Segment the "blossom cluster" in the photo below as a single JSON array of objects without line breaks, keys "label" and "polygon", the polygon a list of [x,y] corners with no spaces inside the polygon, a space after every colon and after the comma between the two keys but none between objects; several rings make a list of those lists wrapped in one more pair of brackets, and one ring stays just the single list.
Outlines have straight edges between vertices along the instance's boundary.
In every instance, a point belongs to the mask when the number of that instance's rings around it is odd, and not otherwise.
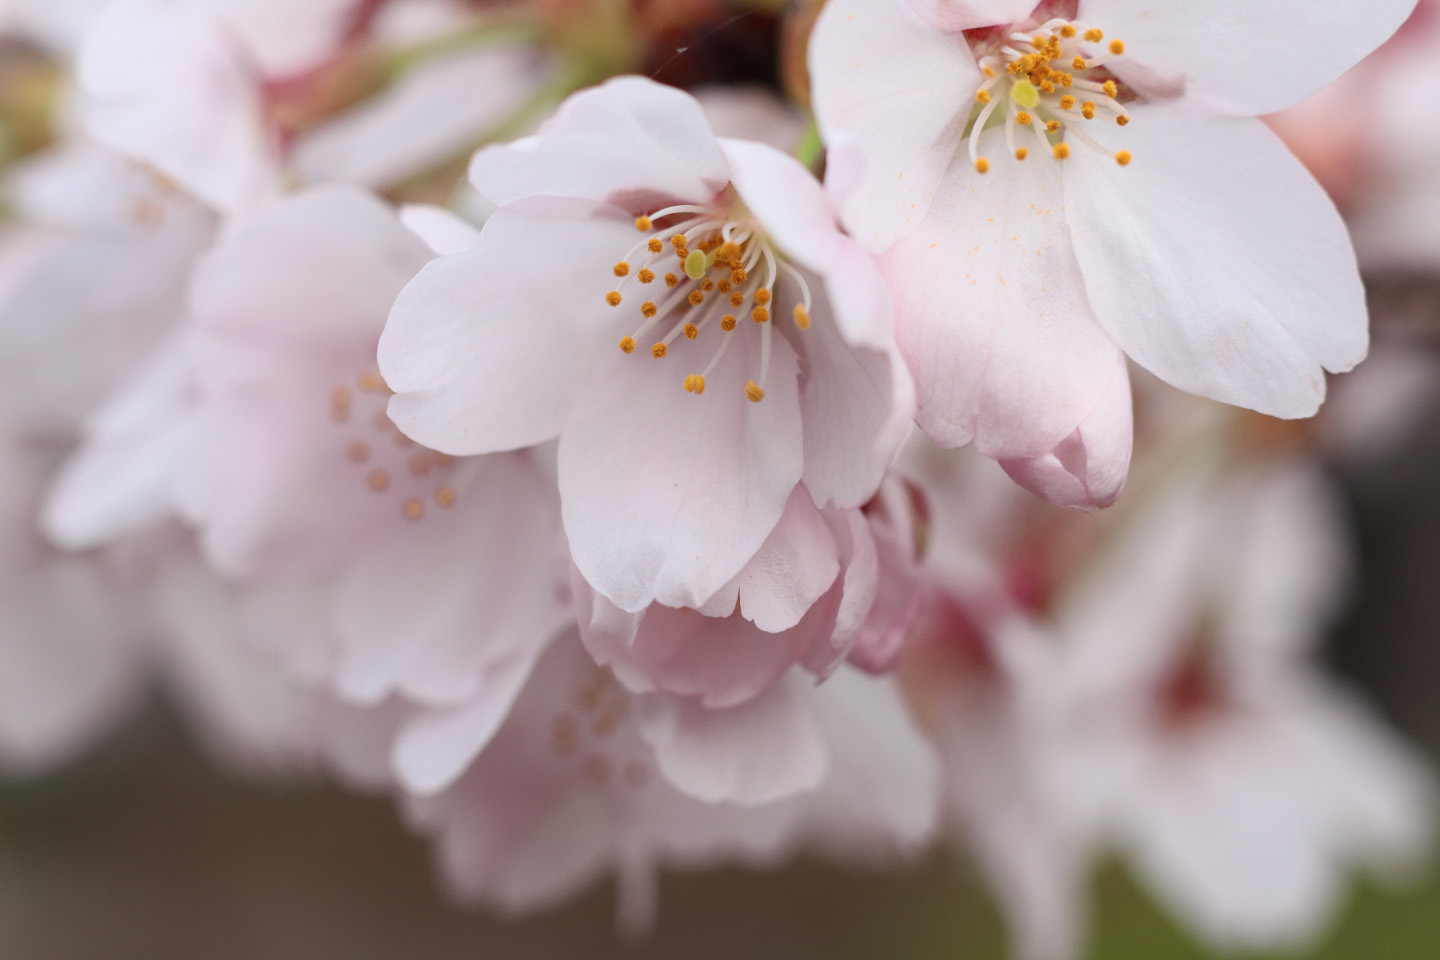
[{"label": "blossom cluster", "polygon": [[[9,105],[18,132],[2,186],[11,215],[0,234],[0,432],[6,579],[0,582],[0,761],[14,774],[52,769],[108,731],[150,684],[162,683],[221,760],[271,772],[323,768],[353,788],[389,793],[434,846],[447,887],[506,911],[535,909],[615,876],[623,925],[650,924],[665,867],[776,863],[800,850],[876,866],[949,842],[975,858],[1005,908],[1019,958],[1062,960],[1084,951],[1088,870],[1119,850],[1175,914],[1213,945],[1246,949],[1301,944],[1324,929],[1354,868],[1391,872],[1425,856],[1434,812],[1428,767],[1314,658],[1353,573],[1344,518],[1302,421],[1369,349],[1365,294],[1347,226],[1327,193],[1261,116],[1292,107],[1374,51],[1411,15],[1415,0],[1317,4],[1295,0],[832,0],[812,4],[461,2],[421,0],[0,0],[0,14],[40,102]],[[790,92],[667,79],[666,49],[745,19],[784,20]]]}]

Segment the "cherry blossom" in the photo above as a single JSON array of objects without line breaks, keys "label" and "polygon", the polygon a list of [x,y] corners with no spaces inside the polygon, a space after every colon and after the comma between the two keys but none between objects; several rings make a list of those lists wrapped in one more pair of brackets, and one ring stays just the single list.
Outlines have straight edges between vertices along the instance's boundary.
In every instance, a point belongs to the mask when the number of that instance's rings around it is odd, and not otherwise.
[{"label": "cherry blossom", "polygon": [[694,99],[642,79],[621,78],[572,97],[536,137],[478,153],[470,177],[479,192],[500,205],[473,249],[431,263],[398,299],[380,344],[380,368],[396,393],[389,410],[401,429],[425,445],[457,455],[514,449],[559,436],[559,480],[570,551],[585,578],[620,607],[636,612],[652,602],[700,608],[749,561],[773,529],[801,480],[817,505],[857,506],[869,499],[909,425],[911,387],[890,338],[889,296],[867,255],[837,230],[820,187],[800,165],[767,146],[713,137]]},{"label": "cherry blossom", "polygon": [[404,284],[433,254],[384,204],[356,188],[328,187],[299,194],[236,226],[195,274],[188,325],[93,422],[89,441],[67,467],[46,516],[53,535],[71,546],[87,546],[146,529],[170,516],[194,526],[207,560],[242,590],[232,604],[254,643],[286,663],[294,675],[351,703],[376,704],[397,695],[430,710],[416,715],[417,726],[465,722],[473,751],[482,746],[566,613],[557,502],[543,464],[526,451],[460,460],[422,448],[396,431],[384,412],[389,391],[374,368],[374,350],[389,305]]},{"label": "cherry blossom", "polygon": [[[1285,418],[1313,415],[1325,393],[1324,371],[1346,371],[1365,355],[1367,337],[1363,296],[1345,228],[1323,192],[1254,115],[1288,106],[1345,70],[1391,34],[1415,4],[1400,0],[1360,8],[1338,4],[1323,18],[1308,4],[1141,4],[1118,0],[1039,4],[832,0],[821,15],[810,48],[817,115],[829,149],[827,184],[842,205],[843,222],[867,248],[882,252],[881,269],[897,293],[897,338],[917,380],[918,422],[938,442],[951,447],[972,442],[993,459],[1043,464],[1015,471],[1020,481],[1067,505],[1104,505],[1118,489],[1131,442],[1121,352],[1181,389]],[[1277,75],[1270,43],[1278,31],[1318,52]]]},{"label": "cherry blossom", "polygon": [[1332,493],[1310,469],[1277,461],[1223,478],[1203,471],[1186,478],[1141,517],[1057,608],[1054,624],[1064,649],[1065,733],[1057,757],[1055,786],[1073,817],[1117,842],[1160,896],[1198,932],[1223,950],[1304,945],[1320,931],[1342,893],[1345,870],[1367,865],[1387,876],[1424,854],[1431,839],[1435,791],[1422,764],[1350,693],[1319,673],[1307,655],[1345,592],[1346,554]]},{"label": "cherry blossom", "polygon": [[[545,908],[613,870],[619,878],[621,923],[641,929],[654,917],[656,870],[663,866],[694,868],[724,862],[768,867],[805,845],[847,860],[879,863],[914,850],[929,837],[935,814],[934,761],[891,683],[844,668],[824,685],[792,684],[795,714],[803,721],[822,765],[805,792],[763,804],[706,803],[676,790],[664,775],[664,759],[645,732],[645,698],[630,695],[608,670],[596,666],[573,638],[565,638],[547,652],[495,739],[458,783],[437,796],[409,801],[410,821],[437,839],[442,869],[454,893],[511,911]],[[785,760],[755,729],[750,710],[707,712],[710,748],[730,746],[756,762]]]}]

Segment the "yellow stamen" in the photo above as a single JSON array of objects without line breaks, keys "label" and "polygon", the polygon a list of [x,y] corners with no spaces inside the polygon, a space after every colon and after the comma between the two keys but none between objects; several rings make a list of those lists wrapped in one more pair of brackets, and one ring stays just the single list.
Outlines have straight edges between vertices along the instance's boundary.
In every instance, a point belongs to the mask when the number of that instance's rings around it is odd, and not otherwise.
[{"label": "yellow stamen", "polygon": [[1020,161],[1024,161],[1028,156],[1028,150],[1023,147],[1018,147],[1015,152],[1015,158]]},{"label": "yellow stamen", "polygon": [[633,353],[636,347],[636,342],[631,336],[626,336],[621,339],[619,344],[620,348],[624,353],[629,354]]},{"label": "yellow stamen", "polygon": [[747,382],[745,388],[745,394],[750,401],[758,403],[763,400],[765,396],[765,391],[752,380]]},{"label": "yellow stamen", "polygon": [[412,497],[406,500],[403,507],[404,516],[411,521],[417,521],[423,518],[425,511],[424,503],[417,498]]},{"label": "yellow stamen", "polygon": [[1017,123],[1024,125],[1030,125],[1032,122],[1032,118],[1030,114],[1023,111],[1017,113],[1016,118]]},{"label": "yellow stamen", "polygon": [[1115,154],[1115,161],[1121,166],[1127,166],[1131,163],[1133,158],[1131,153],[1127,150],[1122,150]]},{"label": "yellow stamen", "polygon": [[434,498],[437,505],[442,508],[448,508],[456,502],[457,497],[454,488],[448,485],[440,486],[435,492]]},{"label": "yellow stamen", "polygon": [[1093,28],[1086,31],[1084,35],[1085,40],[1092,43],[1097,43],[1103,40],[1104,36],[1103,31]]},{"label": "yellow stamen", "polygon": [[685,391],[699,395],[704,393],[705,387],[705,379],[702,375],[696,374],[692,374],[687,376],[684,382]]},{"label": "yellow stamen", "polygon": [[612,291],[607,293],[605,298],[607,303],[613,307],[621,304],[622,298],[618,291]]},{"label": "yellow stamen", "polygon": [[638,231],[643,232],[649,232],[653,227],[652,222],[648,216],[642,215],[635,220],[635,226]]},{"label": "yellow stamen", "polygon": [[1063,160],[1069,157],[1070,151],[1068,144],[1061,142],[1053,146],[1053,155],[1058,160]]},{"label": "yellow stamen", "polygon": [[985,104],[989,103],[991,99],[991,95],[988,89],[980,89],[976,95],[976,101],[981,104]]},{"label": "yellow stamen", "polygon": [[793,311],[794,321],[798,328],[805,330],[809,329],[811,322],[808,312],[803,304],[796,304]]},{"label": "yellow stamen", "polygon": [[1062,124],[1058,121],[1049,121],[1046,125],[1046,129],[1048,133],[1054,133],[1060,131]]},{"label": "yellow stamen", "polygon": [[1101,86],[1107,96],[1113,99],[1118,95],[1118,86],[1114,80],[1108,80]]},{"label": "yellow stamen", "polygon": [[761,306],[756,306],[751,313],[752,320],[757,324],[767,323],[770,318],[768,308]]},{"label": "yellow stamen", "polygon": [[703,291],[699,289],[694,289],[688,296],[688,302],[694,306],[698,306],[704,302],[704,295]]},{"label": "yellow stamen", "polygon": [[1059,29],[1060,36],[1067,39],[1072,38],[1076,35],[1077,31],[1073,25],[1069,24],[1065,24]]},{"label": "yellow stamen", "polygon": [[988,173],[990,166],[988,159],[984,157],[979,157],[975,162],[975,168],[978,173],[983,174]]},{"label": "yellow stamen", "polygon": [[629,265],[625,262],[619,262],[614,266],[613,270],[615,277],[624,277],[628,275],[629,271]]},{"label": "yellow stamen", "polygon": [[639,282],[643,284],[649,284],[655,280],[655,274],[647,268],[640,271],[637,275]]},{"label": "yellow stamen", "polygon": [[767,305],[771,300],[772,295],[770,290],[766,288],[759,288],[755,294],[754,299],[757,304],[763,305]]},{"label": "yellow stamen", "polygon": [[1128,125],[1129,121],[1129,117],[1125,115],[1119,115],[1116,119],[1116,124],[1122,127]]},{"label": "yellow stamen", "polygon": [[687,323],[683,329],[684,336],[688,339],[694,341],[698,335],[699,329],[694,323]]},{"label": "yellow stamen", "polygon": [[649,252],[657,254],[663,251],[663,244],[661,240],[657,238],[651,238],[648,243]]},{"label": "yellow stamen", "polygon": [[1080,56],[1075,56],[1072,62],[1073,70],[1080,71],[1087,69],[1087,64],[1084,58]]},{"label": "yellow stamen", "polygon": [[390,482],[390,477],[387,471],[381,470],[373,470],[367,476],[367,484],[374,492],[382,492],[389,488]]},{"label": "yellow stamen", "polygon": [[678,285],[679,279],[674,273],[667,273],[664,279],[667,287],[672,288]]},{"label": "yellow stamen", "polygon": [[1095,114],[1096,106],[1093,102],[1086,101],[1081,107],[1081,112],[1085,119],[1093,119]]},{"label": "yellow stamen", "polygon": [[664,342],[656,342],[651,349],[652,357],[658,359],[663,358],[667,355],[668,349]]},{"label": "yellow stamen", "polygon": [[731,305],[735,307],[739,307],[743,305],[745,297],[739,290],[731,293],[728,299]]},{"label": "yellow stamen", "polygon": [[654,317],[658,311],[657,305],[652,301],[648,301],[643,304],[641,309],[642,315],[648,319]]},{"label": "yellow stamen", "polygon": [[735,316],[726,314],[722,317],[721,324],[722,331],[728,332],[734,330],[737,324],[737,319]]},{"label": "yellow stamen", "polygon": [[1120,39],[1114,39],[1109,45],[1109,49],[1112,54],[1118,56],[1123,54],[1125,50],[1125,44]]}]

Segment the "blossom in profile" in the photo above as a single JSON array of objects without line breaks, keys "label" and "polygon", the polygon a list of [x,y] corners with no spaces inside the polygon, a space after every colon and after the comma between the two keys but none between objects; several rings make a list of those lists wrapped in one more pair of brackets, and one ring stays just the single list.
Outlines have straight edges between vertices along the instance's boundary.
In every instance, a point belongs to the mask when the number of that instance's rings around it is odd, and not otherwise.
[{"label": "blossom in profile", "polygon": [[[1052,457],[1074,480],[1022,466],[1017,479],[1062,503],[1103,506],[1118,489],[1131,440],[1121,352],[1180,389],[1281,417],[1311,416],[1325,395],[1325,371],[1345,371],[1364,357],[1368,340],[1363,294],[1349,240],[1329,198],[1256,116],[1289,106],[1347,69],[1392,33],[1414,6],[1414,0],[1355,5],[1288,2],[1263,4],[1086,0],[1038,4],[936,0],[832,0],[822,13],[809,47],[817,115],[828,149],[827,182],[853,235],[881,257],[881,268],[897,294],[897,338],[917,381],[918,423],[940,444],[973,443],[1001,462]],[[1280,35],[1314,53],[1276,71],[1273,38]]]},{"label": "blossom in profile", "polygon": [[869,255],[839,230],[820,186],[801,165],[767,145],[715,138],[693,97],[642,79],[621,78],[571,97],[535,137],[480,151],[470,167],[473,186],[499,206],[474,248],[430,263],[399,297],[380,343],[380,371],[396,393],[389,410],[400,430],[427,446],[458,456],[513,449],[559,437],[559,484],[570,551],[583,576],[614,603],[633,613],[656,601],[675,607],[701,607],[756,554],[801,482],[817,506],[858,507],[870,498],[908,429],[912,409],[910,381],[892,341],[889,294]]}]

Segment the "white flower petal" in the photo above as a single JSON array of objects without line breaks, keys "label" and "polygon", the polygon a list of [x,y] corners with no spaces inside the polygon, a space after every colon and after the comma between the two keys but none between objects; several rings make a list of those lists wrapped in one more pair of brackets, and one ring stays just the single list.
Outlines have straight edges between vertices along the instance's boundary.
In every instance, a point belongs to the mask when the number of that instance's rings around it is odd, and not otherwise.
[{"label": "white flower petal", "polygon": [[1322,368],[1339,373],[1364,357],[1368,340],[1364,296],[1351,245],[1334,206],[1311,177],[1259,120],[1208,116],[1170,107],[1137,109],[1121,137],[1136,159],[1123,170],[1111,159],[1079,147],[1065,165],[1066,214],[1089,297],[1100,324],[1135,361],[1181,389],[1283,418],[1313,415],[1326,391]]},{"label": "white flower petal", "polygon": [[378,346],[380,371],[396,394],[390,402],[390,416],[406,434],[427,446],[458,456],[527,447],[556,436],[597,362],[618,352],[623,308],[611,308],[603,297],[617,284],[611,268],[636,241],[635,227],[612,208],[583,201],[538,198],[505,206],[490,217],[476,246],[428,264],[397,298]]},{"label": "white flower petal", "polygon": [[[983,454],[998,459],[1041,456],[1074,431],[1108,389],[1116,348],[1095,323],[1087,303],[1066,224],[1059,169],[1047,156],[1022,162],[1001,158],[988,175],[977,175],[966,156],[960,156],[948,172],[931,211],[918,231],[881,256],[881,271],[892,287],[899,344],[915,378],[919,426],[941,446],[959,446],[974,440]],[[1003,154],[1005,146],[998,131],[987,134],[986,146]]]},{"label": "white flower petal", "polygon": [[[1208,106],[1230,113],[1257,115],[1286,109],[1341,75],[1390,37],[1415,8],[1415,0],[1375,0],[1360,4],[1344,0],[1203,0],[1080,0],[1079,17],[1127,45],[1124,56],[1109,64],[1121,79],[1153,92],[1180,90]],[[1291,56],[1294,50],[1308,51],[1305,56]]]},{"label": "white flower petal", "polygon": [[479,151],[470,166],[470,180],[481,194],[499,205],[525,196],[559,196],[625,204],[630,197],[644,205],[656,198],[705,203],[726,185],[730,171],[697,101],[682,91],[638,77],[619,77],[570,97],[537,136]]},{"label": "white flower petal", "polygon": [[915,229],[925,216],[939,182],[961,142],[964,123],[981,77],[962,38],[935,31],[914,12],[905,0],[830,0],[821,12],[810,41],[809,64],[816,117],[827,148],[826,186],[840,206],[842,223],[865,248],[878,252]]},{"label": "white flower petal", "polygon": [[739,328],[731,335],[737,338],[711,375],[703,397],[684,392],[683,378],[707,362],[722,334],[714,323],[695,343],[678,339],[671,356],[657,361],[641,349],[629,356],[610,346],[611,355],[576,402],[559,447],[559,478],[565,524],[574,560],[587,581],[621,608],[634,612],[655,601],[674,607],[700,607],[752,558],[775,526],[802,471],[802,444],[795,354],[783,338],[775,337],[764,400],[752,404],[742,391],[747,380],[757,377],[759,329]]}]

